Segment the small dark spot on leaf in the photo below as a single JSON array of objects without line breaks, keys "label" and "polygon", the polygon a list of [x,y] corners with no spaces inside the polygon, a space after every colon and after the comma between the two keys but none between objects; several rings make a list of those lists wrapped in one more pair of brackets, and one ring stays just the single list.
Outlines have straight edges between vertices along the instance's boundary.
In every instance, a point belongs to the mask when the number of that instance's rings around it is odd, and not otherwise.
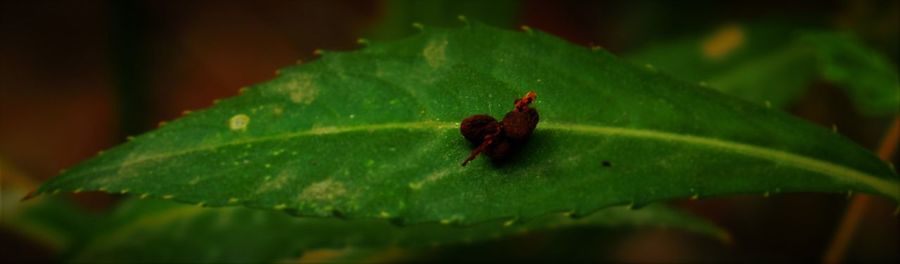
[{"label": "small dark spot on leaf", "polygon": [[332,209],[334,210],[331,210],[331,214],[336,218],[341,219],[347,219],[346,215],[342,212],[336,209]]},{"label": "small dark spot on leaf", "polygon": [[606,167],[611,167],[612,165],[612,163],[610,161],[604,160],[602,163],[603,166]]},{"label": "small dark spot on leaf", "polygon": [[403,218],[397,217],[393,217],[395,218],[389,218],[388,221],[391,224],[398,227],[406,227],[407,225]]},{"label": "small dark spot on leaf", "polygon": [[588,216],[592,214],[591,213],[586,211],[570,211],[572,212],[568,213],[568,217],[571,219],[580,219]]}]

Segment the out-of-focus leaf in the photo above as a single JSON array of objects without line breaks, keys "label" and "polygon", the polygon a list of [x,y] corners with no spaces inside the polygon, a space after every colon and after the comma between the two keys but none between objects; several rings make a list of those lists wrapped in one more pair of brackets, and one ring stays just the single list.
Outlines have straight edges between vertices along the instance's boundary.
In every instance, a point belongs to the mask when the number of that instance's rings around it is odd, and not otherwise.
[{"label": "out-of-focus leaf", "polygon": [[900,84],[896,67],[892,65],[880,54],[866,47],[857,39],[850,35],[827,32],[809,32],[800,37],[802,42],[816,49],[816,56],[822,76],[829,81],[845,88],[856,105],[864,114],[895,114],[900,112]]},{"label": "out-of-focus leaf", "polygon": [[35,183],[0,156],[0,173],[3,183],[0,188],[0,228],[8,229],[12,232],[45,246],[51,251],[61,254],[66,254],[69,250],[79,248],[79,243],[90,237],[99,227],[100,216],[92,213],[86,212],[75,206],[72,202],[60,197],[43,197],[24,203],[20,200],[30,189],[35,188]]},{"label": "out-of-focus leaf", "polygon": [[566,214],[549,214],[524,223],[512,221],[492,221],[468,227],[462,227],[433,223],[400,227],[383,220],[344,220],[320,218],[298,218],[275,212],[234,207],[212,209],[155,200],[137,200],[125,204],[110,220],[109,229],[99,233],[77,257],[76,261],[97,262],[120,261],[135,262],[266,262],[299,257],[302,252],[313,249],[325,249],[359,248],[380,249],[393,247],[414,248],[479,241],[536,231],[584,226],[593,226],[617,229],[626,228],[663,227],[685,230],[721,239],[728,238],[725,232],[703,220],[661,205],[654,205],[639,209],[616,207],[605,209],[586,217],[572,218]]},{"label": "out-of-focus leaf", "polygon": [[700,36],[692,36],[653,45],[626,56],[630,61],[640,64],[649,64],[680,79],[702,83],[716,90],[739,97],[752,102],[777,107],[785,107],[804,92],[811,82],[818,80],[829,81],[844,89],[852,99],[860,112],[869,115],[882,115],[898,113],[900,109],[900,91],[896,69],[876,52],[866,47],[858,40],[846,34],[830,32],[805,30],[773,23],[748,24],[731,24],[720,27],[711,34]]}]

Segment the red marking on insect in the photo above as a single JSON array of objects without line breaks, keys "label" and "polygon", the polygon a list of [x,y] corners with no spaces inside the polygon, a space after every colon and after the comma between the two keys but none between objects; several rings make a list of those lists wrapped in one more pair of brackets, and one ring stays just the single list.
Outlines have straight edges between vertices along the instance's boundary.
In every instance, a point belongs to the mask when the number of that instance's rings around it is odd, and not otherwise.
[{"label": "red marking on insect", "polygon": [[536,127],[539,117],[537,110],[528,106],[536,99],[536,92],[530,91],[520,99],[514,100],[514,109],[506,114],[501,122],[488,115],[475,115],[465,118],[460,125],[460,131],[463,136],[473,144],[477,146],[463,162],[462,166],[475,159],[479,154],[483,153],[495,160],[502,160],[505,158],[530,137]]},{"label": "red marking on insect", "polygon": [[523,98],[519,99],[518,99],[514,102],[516,111],[517,110],[522,111],[523,108],[527,108],[529,104],[533,102],[534,101],[536,97],[536,93],[532,91],[529,91]]}]

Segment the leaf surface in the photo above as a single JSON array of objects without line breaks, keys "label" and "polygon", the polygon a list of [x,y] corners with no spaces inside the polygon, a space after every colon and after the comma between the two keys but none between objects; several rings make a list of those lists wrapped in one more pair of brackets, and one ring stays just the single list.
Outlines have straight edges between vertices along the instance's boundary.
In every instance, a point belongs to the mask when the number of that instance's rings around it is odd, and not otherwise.
[{"label": "leaf surface", "polygon": [[[345,218],[384,218],[403,223],[439,222],[467,224],[497,219],[525,219],[554,212],[570,211],[580,216],[613,205],[633,204],[637,206],[666,199],[769,192],[866,192],[899,200],[898,174],[872,154],[839,135],[780,112],[752,104],[627,63],[602,50],[589,50],[537,31],[511,32],[473,23],[457,29],[424,28],[421,34],[396,42],[375,43],[354,52],[326,53],[318,61],[283,69],[276,79],[247,88],[240,96],[223,100],[213,107],[197,111],[80,164],[43,185],[38,192],[97,190],[124,192],[211,206],[240,205],[284,211],[301,216],[333,216]],[[534,105],[542,117],[532,138],[507,162],[498,165],[481,156],[465,168],[459,165],[472,148],[458,132],[458,122],[469,115],[485,113],[499,118],[512,109],[513,101],[532,89],[539,95]]]}]

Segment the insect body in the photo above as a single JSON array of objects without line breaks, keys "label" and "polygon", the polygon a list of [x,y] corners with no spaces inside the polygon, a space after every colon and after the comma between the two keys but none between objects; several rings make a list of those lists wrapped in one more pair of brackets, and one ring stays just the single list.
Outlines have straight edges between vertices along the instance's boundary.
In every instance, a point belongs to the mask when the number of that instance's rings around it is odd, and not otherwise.
[{"label": "insect body", "polygon": [[462,135],[474,145],[477,146],[463,162],[462,166],[475,159],[479,154],[483,153],[495,160],[501,160],[505,158],[530,137],[536,127],[539,117],[537,110],[529,107],[536,97],[536,93],[532,92],[527,93],[523,98],[515,100],[514,105],[514,109],[506,114],[501,122],[488,115],[475,115],[465,118],[460,125],[460,131]]}]

